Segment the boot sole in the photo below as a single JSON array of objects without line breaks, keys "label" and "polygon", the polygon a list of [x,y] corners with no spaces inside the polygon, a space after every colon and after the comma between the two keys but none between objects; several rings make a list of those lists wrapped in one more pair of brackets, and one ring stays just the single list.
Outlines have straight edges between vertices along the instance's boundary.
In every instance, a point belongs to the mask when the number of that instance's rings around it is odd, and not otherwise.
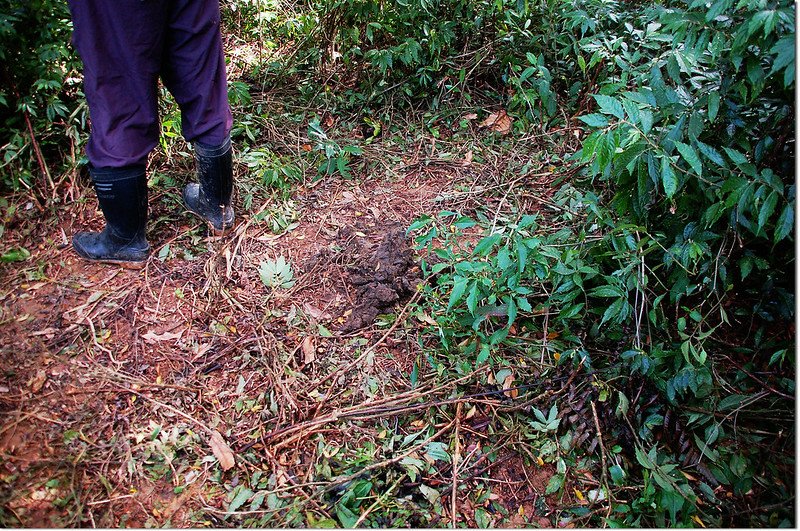
[{"label": "boot sole", "polygon": [[222,237],[233,229],[235,225],[235,221],[230,224],[231,225],[226,225],[221,229],[216,228],[210,221],[201,214],[195,211],[190,208],[185,204],[186,210],[196,216],[205,223],[209,230],[212,235],[216,237]]},{"label": "boot sole", "polygon": [[124,269],[139,270],[143,268],[146,265],[147,261],[143,261],[139,262],[135,261],[126,261],[107,259],[97,259],[84,257],[79,255],[81,259],[82,259],[88,262],[103,264],[114,265],[124,268]]},{"label": "boot sole", "polygon": [[83,260],[94,263],[113,265],[119,266],[125,269],[140,270],[147,264],[147,259],[139,261],[101,258],[95,258],[84,254],[77,248],[73,247],[77,255]]}]

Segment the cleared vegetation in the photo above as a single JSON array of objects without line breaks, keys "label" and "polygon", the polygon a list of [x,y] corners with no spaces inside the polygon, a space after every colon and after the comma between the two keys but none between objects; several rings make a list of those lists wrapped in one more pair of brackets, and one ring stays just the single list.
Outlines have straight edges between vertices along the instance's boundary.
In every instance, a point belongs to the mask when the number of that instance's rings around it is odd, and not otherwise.
[{"label": "cleared vegetation", "polygon": [[791,2],[759,0],[671,2],[442,0],[433,2],[227,0],[222,2],[236,150],[237,208],[244,218],[230,236],[215,239],[182,208],[179,189],[193,174],[191,152],[180,136],[179,109],[164,90],[161,146],[149,161],[151,259],[142,273],[82,263],[67,245],[72,232],[101,224],[81,156],[89,126],[66,6],[56,0],[14,1],[0,12],[0,149],[2,155],[0,329],[0,523],[7,526],[436,527],[794,526],[795,499],[794,160],[795,20]]}]

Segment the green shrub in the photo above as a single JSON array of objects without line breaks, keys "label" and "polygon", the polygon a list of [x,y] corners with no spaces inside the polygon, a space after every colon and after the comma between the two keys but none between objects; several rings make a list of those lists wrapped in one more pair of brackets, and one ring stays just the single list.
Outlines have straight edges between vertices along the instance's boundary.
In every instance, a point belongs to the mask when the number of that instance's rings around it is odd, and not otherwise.
[{"label": "green shrub", "polygon": [[52,180],[52,175],[58,175],[64,163],[70,161],[79,153],[83,134],[86,130],[87,112],[80,93],[79,62],[69,43],[72,27],[66,3],[59,0],[11,0],[0,7],[0,122],[3,126],[0,136],[2,187],[16,190],[23,186],[27,188],[34,187],[37,177]]}]

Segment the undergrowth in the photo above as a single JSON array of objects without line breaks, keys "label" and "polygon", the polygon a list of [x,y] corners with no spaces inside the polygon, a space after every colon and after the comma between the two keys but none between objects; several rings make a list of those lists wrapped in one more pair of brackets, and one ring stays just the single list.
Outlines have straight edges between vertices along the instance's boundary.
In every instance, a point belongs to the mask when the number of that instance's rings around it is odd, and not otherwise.
[{"label": "undergrowth", "polygon": [[[528,2],[465,0],[383,3],[370,0],[316,0],[304,5],[261,0],[229,0],[223,4],[225,28],[235,49],[230,88],[243,208],[268,204],[253,217],[280,235],[299,219],[292,191],[325,179],[354,179],[404,163],[402,155],[387,163],[384,152],[439,141],[441,162],[488,167],[493,160],[495,182],[474,181],[484,188],[463,193],[483,199],[424,215],[410,226],[426,281],[406,323],[423,352],[406,378],[410,389],[422,384],[420,373],[442,386],[468,376],[466,383],[448,388],[449,400],[484,391],[502,402],[487,435],[491,443],[521,454],[520,468],[552,471],[541,497],[558,496],[557,523],[602,526],[790,526],[794,524],[794,207],[794,155],[795,25],[791,3],[781,0],[671,1],[657,5],[599,0]],[[462,449],[433,440],[440,427],[461,423],[461,401],[458,412],[432,406],[423,413],[371,420],[374,435],[339,446],[318,434],[315,478],[332,485],[318,497],[332,511],[303,513],[306,502],[276,496],[275,477],[256,473],[227,493],[227,512],[268,507],[286,525],[440,525],[450,509],[451,489],[418,479],[451,477]],[[87,128],[76,59],[68,45],[69,21],[61,2],[12,2],[0,22],[2,185],[8,196],[58,201],[58,190],[72,186]],[[163,475],[194,435],[153,426],[134,445],[150,475]],[[175,183],[161,165],[183,165],[189,150],[180,138],[178,109],[166,94],[162,100],[162,143],[150,185],[160,189]],[[491,484],[481,484],[471,496],[476,526],[499,524],[513,515],[490,515]],[[3,261],[26,261],[29,251],[3,245]],[[405,456],[373,475],[361,476],[364,469],[400,454]],[[242,525],[274,525],[271,517],[237,518]],[[477,449],[464,466],[477,474],[483,462]],[[492,447],[485,460],[496,462],[503,454]],[[159,259],[175,254],[166,244]],[[543,188],[534,179],[549,176]]]}]

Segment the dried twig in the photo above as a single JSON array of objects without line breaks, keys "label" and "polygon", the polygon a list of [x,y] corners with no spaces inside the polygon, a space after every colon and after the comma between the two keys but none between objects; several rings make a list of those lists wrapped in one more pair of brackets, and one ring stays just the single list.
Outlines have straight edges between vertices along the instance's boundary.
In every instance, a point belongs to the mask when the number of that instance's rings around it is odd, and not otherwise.
[{"label": "dried twig", "polygon": [[[599,421],[594,400],[592,401],[591,406],[598,439],[601,450],[601,483],[609,500],[608,507],[608,511],[606,518],[609,516],[612,509],[612,496],[607,479],[608,470],[607,459],[607,454]],[[607,525],[604,520],[604,527]]]},{"label": "dried twig", "polygon": [[455,419],[455,432],[454,436],[455,442],[455,446],[452,458],[452,481],[451,504],[451,528],[456,528],[458,512],[457,511],[457,494],[460,454],[461,450],[460,445],[460,428],[461,420],[462,404],[460,401],[457,405]]}]

